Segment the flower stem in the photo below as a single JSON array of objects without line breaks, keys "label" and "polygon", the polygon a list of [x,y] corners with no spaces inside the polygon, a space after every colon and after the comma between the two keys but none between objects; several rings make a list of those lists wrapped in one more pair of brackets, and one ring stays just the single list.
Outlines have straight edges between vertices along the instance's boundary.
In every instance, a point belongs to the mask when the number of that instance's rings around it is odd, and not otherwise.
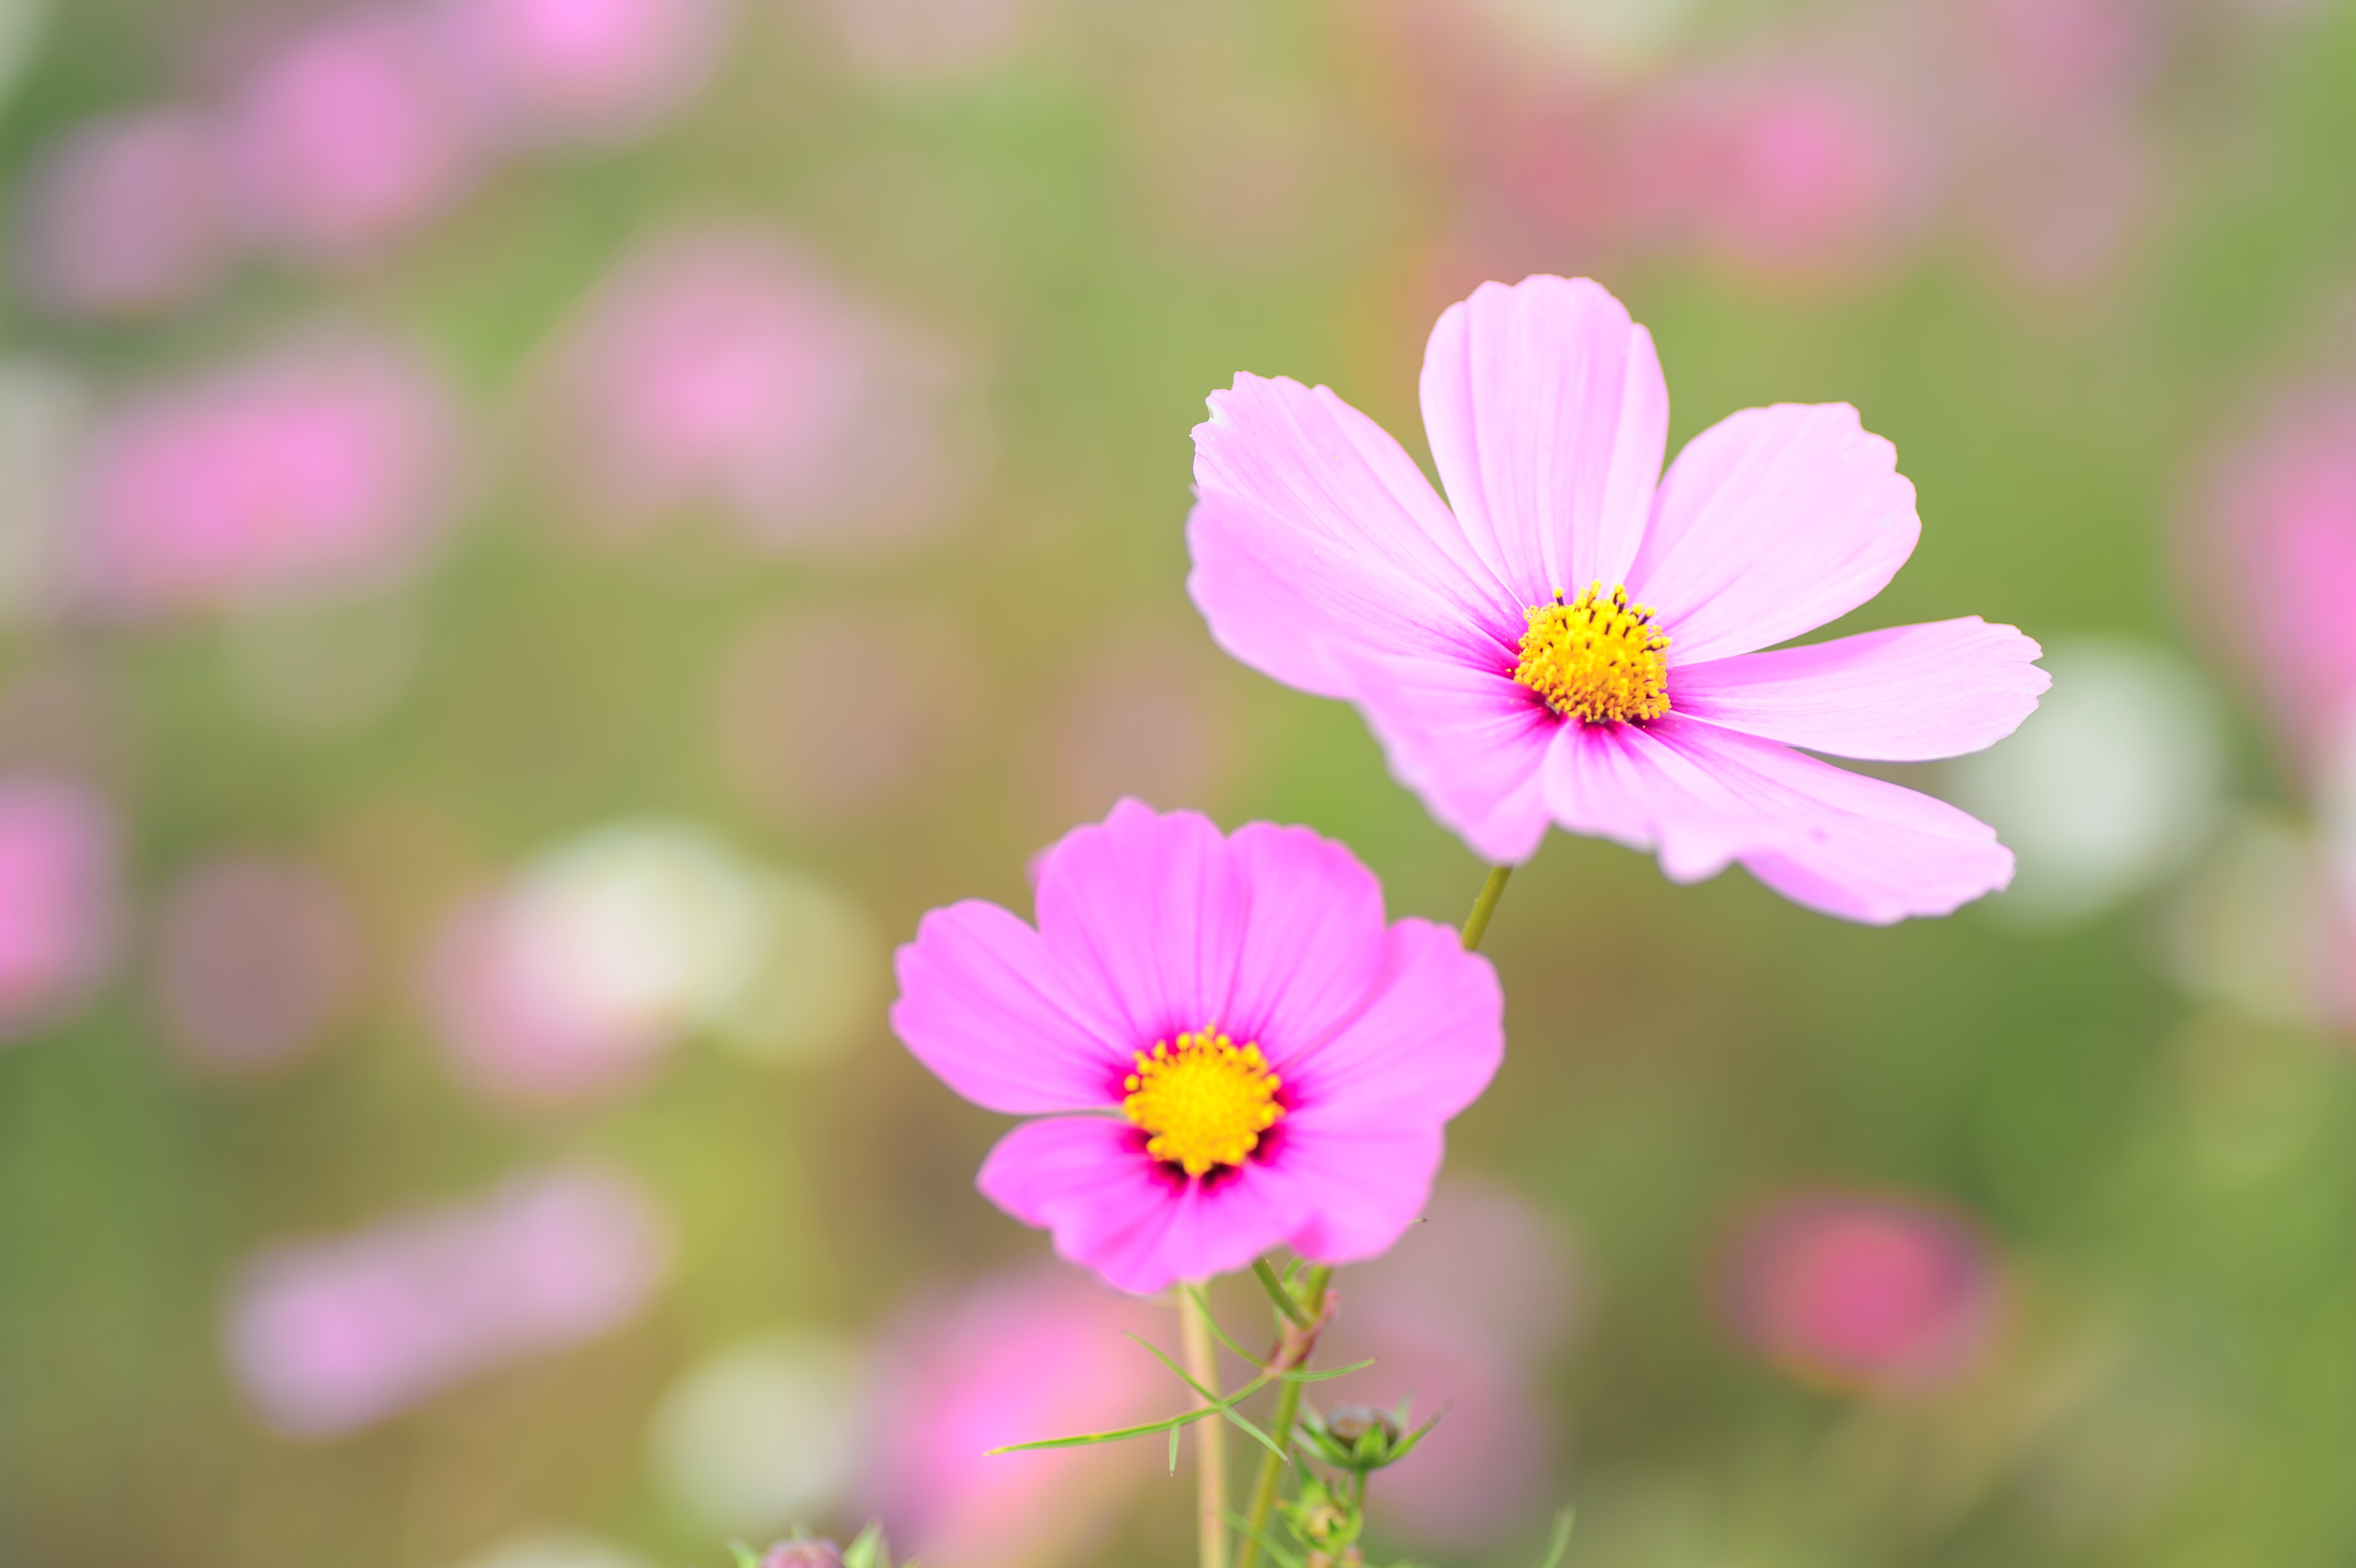
[{"label": "flower stem", "polygon": [[[1274,1452],[1262,1455],[1249,1509],[1250,1529],[1245,1533],[1237,1550],[1237,1568],[1252,1568],[1272,1512],[1285,1463]],[[1298,1416],[1302,1383],[1289,1379],[1281,1384],[1270,1435],[1279,1447],[1289,1451],[1291,1434]],[[1300,1306],[1302,1309],[1299,1321],[1312,1325],[1322,1320],[1326,1291],[1333,1271],[1329,1265],[1315,1265],[1310,1270]]]},{"label": "flower stem", "polygon": [[[1226,1504],[1224,1420],[1214,1418],[1195,1422],[1198,1498],[1198,1568],[1226,1568]],[[1197,1383],[1215,1390],[1221,1386],[1215,1346],[1203,1294],[1194,1290],[1180,1291],[1182,1341],[1188,1371]]]},{"label": "flower stem", "polygon": [[1505,864],[1493,867],[1462,929],[1462,945],[1466,952],[1478,949],[1513,868]]}]

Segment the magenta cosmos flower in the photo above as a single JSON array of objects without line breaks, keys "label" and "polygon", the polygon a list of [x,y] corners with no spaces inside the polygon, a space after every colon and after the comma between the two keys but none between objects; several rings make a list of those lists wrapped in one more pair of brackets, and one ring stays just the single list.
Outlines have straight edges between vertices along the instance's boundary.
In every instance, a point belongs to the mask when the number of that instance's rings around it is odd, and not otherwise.
[{"label": "magenta cosmos flower", "polygon": [[971,900],[929,912],[900,955],[893,1028],[918,1059],[959,1094],[995,1112],[1038,1116],[1001,1140],[977,1179],[983,1193],[1019,1220],[1052,1230],[1057,1253],[1136,1294],[1236,1269],[1279,1244],[1329,1264],[1381,1253],[1419,1214],[1443,1152],[1443,1125],[1482,1093],[1503,1057],[1502,994],[1492,967],[1442,926],[1412,918],[1387,925],[1380,885],[1346,848],[1303,828],[1252,823],[1227,838],[1198,813],[1161,814],[1126,799],[1103,822],[1071,831],[1036,864],[1036,929],[995,904]]},{"label": "magenta cosmos flower", "polygon": [[1593,282],[1535,276],[1515,288],[1491,283],[1443,314],[1428,345],[1420,396],[1445,504],[1398,443],[1326,389],[1240,374],[1198,428],[1190,590],[1217,641],[1237,657],[1290,685],[1358,704],[1400,778],[1482,856],[1510,864],[1534,853],[1549,822],[1655,851],[1672,879],[1698,881],[1737,860],[1786,897],[1830,913],[1875,923],[1948,912],[2009,881],[2013,859],[1987,826],[1929,796],[1825,764],[1796,748],[1880,762],[1937,759],[1984,748],[2016,729],[2048,685],[2033,640],[1972,617],[1759,653],[1828,622],[1877,594],[1912,551],[1921,527],[1890,443],[1865,432],[1848,405],[1783,405],[1738,412],[1695,438],[1664,476],[1666,391],[1649,334]]}]

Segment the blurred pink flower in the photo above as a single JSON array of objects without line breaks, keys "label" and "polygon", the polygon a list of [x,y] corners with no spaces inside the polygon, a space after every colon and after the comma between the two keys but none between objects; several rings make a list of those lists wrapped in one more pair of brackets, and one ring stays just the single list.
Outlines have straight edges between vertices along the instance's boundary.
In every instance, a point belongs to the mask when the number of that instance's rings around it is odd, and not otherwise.
[{"label": "blurred pink flower", "polygon": [[19,773],[0,778],[0,1040],[21,1035],[78,999],[102,976],[113,955],[116,933],[118,835],[112,814],[85,787],[59,779]]},{"label": "blurred pink flower", "polygon": [[888,810],[933,776],[964,735],[977,695],[973,652],[949,613],[933,608],[913,616],[905,596],[887,612],[839,606],[791,610],[760,620],[742,636],[723,667],[719,695],[719,744],[732,775],[748,796],[789,819],[843,820]]},{"label": "blurred pink flower", "polygon": [[678,1019],[657,1008],[610,1004],[602,988],[589,983],[573,933],[543,906],[509,892],[489,894],[464,905],[444,928],[430,957],[427,997],[437,1037],[463,1083],[490,1101],[526,1106],[564,1105],[613,1098],[646,1083],[679,1036]]},{"label": "blurred pink flower", "polygon": [[1850,274],[1879,266],[1926,204],[1926,159],[1907,128],[1875,96],[1840,77],[1818,71],[1763,67],[1697,75],[1637,110],[1625,132],[1624,204],[1641,238],[1699,247],[1730,261],[1776,272]]},{"label": "blurred pink flower", "polygon": [[1365,1403],[1388,1409],[1410,1395],[1419,1424],[1445,1407],[1448,1413],[1410,1458],[1385,1473],[1372,1505],[1380,1522],[1420,1546],[1461,1550],[1495,1544],[1520,1534],[1548,1500],[1545,1484],[1555,1475],[1556,1437],[1541,1390],[1544,1357],[1574,1331],[1580,1305],[1573,1255],[1558,1226],[1505,1187],[1452,1176],[1438,1184],[1423,1218],[1389,1253],[1341,1275],[1342,1309],[1318,1352],[1321,1364],[1338,1367],[1373,1356],[1378,1365],[1310,1390],[1312,1403]]},{"label": "blurred pink flower", "polygon": [[225,126],[240,203],[257,239],[301,259],[328,261],[365,260],[450,206],[474,180],[482,154],[475,126],[423,10],[380,5],[340,12],[302,27],[255,61],[228,110]]},{"label": "blurred pink flower", "polygon": [[1370,1259],[1389,1248],[1422,1209],[1443,1153],[1443,1126],[1484,1090],[1503,1054],[1502,996],[1488,961],[1461,949],[1453,930],[1413,918],[1387,923],[1380,884],[1346,848],[1303,828],[1253,822],[1227,837],[1197,813],[1162,814],[1126,799],[1100,824],[1075,828],[1038,859],[1036,928],[998,905],[973,899],[928,912],[897,956],[894,1032],[950,1089],[987,1109],[1031,1119],[1001,1138],[976,1179],[982,1193],[1023,1222],[1050,1230],[1058,1253],[1134,1294],[1235,1270],[1276,1245],[1332,1264]]},{"label": "blurred pink flower", "polygon": [[230,1369],[263,1424],[290,1437],[332,1437],[382,1421],[508,1363],[573,1348],[609,1333],[637,1314],[668,1269],[669,1246],[660,1216],[637,1182],[616,1169],[576,1166],[509,1182],[486,1200],[397,1216],[340,1237],[276,1245],[247,1263],[235,1282],[224,1332]]},{"label": "blurred pink flower", "polygon": [[1191,647],[1169,637],[1108,639],[1054,709],[1046,742],[1036,749],[1046,773],[1044,793],[1060,821],[1100,816],[1120,795],[1207,802],[1232,773],[1237,752],[1228,716],[1215,699]]},{"label": "blurred pink flower", "polygon": [[172,1042],[191,1061],[211,1070],[237,1073],[268,1070],[300,1057],[346,1018],[355,1003],[360,977],[361,945],[354,914],[341,891],[319,870],[294,858],[245,855],[220,858],[203,864],[179,880],[165,898],[159,916],[155,973],[155,998]]},{"label": "blurred pink flower", "polygon": [[1960,65],[1992,112],[2039,118],[2084,115],[2112,105],[2144,79],[2157,56],[2158,8],[2147,0],[1945,0],[1963,48],[1944,56],[1950,70]]},{"label": "blurred pink flower", "polygon": [[518,143],[617,140],[641,133],[680,108],[709,79],[730,18],[730,0],[443,0],[434,17],[448,67],[479,122],[500,139]]},{"label": "blurred pink flower", "polygon": [[680,509],[717,507],[760,543],[778,549],[870,548],[897,543],[941,526],[961,498],[973,464],[970,433],[959,421],[955,372],[944,354],[837,290],[790,247],[755,234],[704,233],[663,240],[624,264],[583,307],[556,350],[559,460],[584,508],[615,525],[637,525]]},{"label": "blurred pink flower", "polygon": [[1189,592],[1221,647],[1274,679],[1359,707],[1399,778],[1483,859],[1517,863],[1535,853],[1551,824],[1656,853],[1665,875],[1690,883],[1740,861],[1760,881],[1805,907],[1867,923],[1946,913],[2009,882],[2014,862],[1991,828],[1939,800],[1805,755],[1923,761],[1976,752],[2012,732],[2050,684],[2032,639],[1973,616],[1766,652],[1871,600],[1906,562],[1920,533],[1912,487],[1849,405],[1778,405],[1739,411],[1693,438],[1664,475],[1668,396],[1650,334],[1597,283],[1540,275],[1512,287],[1489,283],[1444,313],[1431,333],[1420,386],[1427,431],[1446,502],[1393,438],[1327,389],[1240,373],[1197,428]]},{"label": "blurred pink flower", "polygon": [[880,1350],[874,1442],[866,1463],[868,1505],[883,1520],[894,1548],[937,1568],[1041,1568],[1082,1558],[1110,1524],[1128,1489],[1159,1469],[1158,1456],[1130,1445],[989,1456],[992,1446],[1150,1422],[1186,1406],[1187,1392],[1124,1332],[1170,1346],[1175,1323],[1171,1312],[1111,1295],[1082,1277],[1058,1270],[1026,1270],[1001,1275],[949,1300],[920,1305],[889,1332]]},{"label": "blurred pink flower", "polygon": [[1997,1265],[1975,1226],[1951,1211],[1892,1195],[1829,1193],[1793,1196],[1772,1203],[1746,1220],[1733,1239],[1723,1267],[1724,1307],[1732,1328],[1757,1354],[1787,1375],[1835,1389],[1881,1397],[1931,1392],[1969,1376],[1992,1351],[2002,1312],[2003,1288]]},{"label": "blurred pink flower", "polygon": [[168,108],[105,120],[82,128],[43,161],[23,221],[19,266],[30,294],[40,305],[65,315],[134,315],[181,304],[213,284],[230,259],[234,237],[218,139],[212,125],[198,114]]},{"label": "blurred pink flower", "polygon": [[2231,636],[2258,690],[2310,767],[2321,763],[2356,703],[2356,385],[2311,388],[2283,398],[2262,430],[2226,453],[2208,485],[2192,544],[2189,590],[2198,624]]},{"label": "blurred pink flower", "polygon": [[79,487],[77,550],[84,583],[102,605],[120,612],[153,613],[378,586],[411,572],[438,533],[451,496],[455,421],[441,388],[416,365],[391,347],[353,336],[324,336],[131,400],[104,421],[91,442]]}]

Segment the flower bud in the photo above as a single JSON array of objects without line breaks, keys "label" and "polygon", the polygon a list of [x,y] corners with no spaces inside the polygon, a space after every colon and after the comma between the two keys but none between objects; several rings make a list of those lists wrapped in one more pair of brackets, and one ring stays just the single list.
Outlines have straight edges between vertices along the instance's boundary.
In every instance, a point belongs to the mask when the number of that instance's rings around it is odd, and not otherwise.
[{"label": "flower bud", "polygon": [[1379,1433],[1383,1450],[1387,1451],[1399,1441],[1400,1430],[1395,1420],[1386,1412],[1369,1405],[1347,1404],[1335,1406],[1326,1420],[1326,1429],[1338,1442],[1355,1446],[1371,1433]]}]

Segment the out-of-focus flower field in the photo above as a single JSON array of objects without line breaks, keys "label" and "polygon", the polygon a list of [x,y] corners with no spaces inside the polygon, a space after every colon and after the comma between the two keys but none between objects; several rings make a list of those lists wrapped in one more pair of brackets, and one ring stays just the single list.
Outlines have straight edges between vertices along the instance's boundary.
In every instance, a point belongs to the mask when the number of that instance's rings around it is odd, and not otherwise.
[{"label": "out-of-focus flower field", "polygon": [[[1924,534],[1909,571],[1837,631],[1980,613],[2040,638],[2055,686],[2015,740],[1953,763],[1872,768],[1993,821],[2020,858],[2014,888],[1949,919],[1872,930],[1807,913],[1735,872],[1680,888],[1626,849],[1557,834],[1508,890],[1487,943],[1510,997],[1505,1068],[1459,1123],[1427,1219],[1387,1258],[1342,1272],[1338,1394],[1449,1413],[1376,1495],[1373,1548],[1445,1565],[1534,1562],[1557,1507],[1577,1503],[1576,1568],[2325,1568],[2356,1548],[2356,5],[2341,0],[0,0],[0,1563],[35,1568],[677,1568],[806,1522],[845,1538],[873,1515],[929,1568],[1187,1562],[1191,1494],[1155,1443],[984,1460],[987,1446],[1161,1416],[1187,1396],[1123,1331],[1174,1343],[1168,1307],[1113,1296],[972,1190],[1001,1121],[948,1095],[890,1038],[891,955],[926,907],[973,895],[1028,910],[1027,858],[1120,798],[1311,825],[1354,846],[1402,913],[1461,920],[1484,869],[1390,779],[1359,718],[1226,660],[1185,596],[1192,425],[1238,370],[1328,384],[1423,453],[1415,379],[1431,320],[1483,279],[1592,275],[1653,329],[1676,398],[1670,445],[1750,404],[1853,401],[1918,488]],[[1266,1308],[1246,1287],[1221,1303],[1255,1340]]]}]

